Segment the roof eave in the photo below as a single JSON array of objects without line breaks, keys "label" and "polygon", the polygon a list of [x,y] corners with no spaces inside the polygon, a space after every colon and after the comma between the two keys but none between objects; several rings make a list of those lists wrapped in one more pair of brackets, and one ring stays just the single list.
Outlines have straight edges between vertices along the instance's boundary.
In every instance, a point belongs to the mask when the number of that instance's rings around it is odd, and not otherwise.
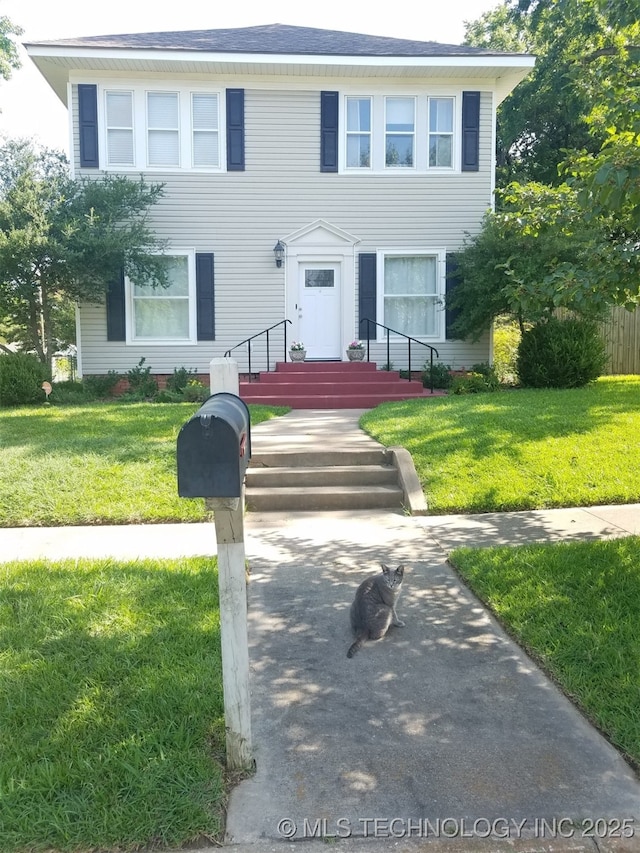
[{"label": "roof eave", "polygon": [[68,79],[71,70],[90,70],[93,62],[99,63],[100,70],[104,71],[113,62],[113,69],[120,72],[130,66],[132,73],[140,72],[140,63],[146,63],[152,71],[155,64],[165,72],[168,66],[182,74],[187,64],[191,69],[195,64],[206,71],[208,66],[226,67],[232,72],[240,65],[243,69],[269,66],[275,73],[295,69],[312,73],[313,66],[325,68],[334,74],[342,67],[375,75],[394,68],[406,71],[414,69],[417,75],[428,73],[432,75],[440,69],[445,76],[447,71],[468,69],[470,74],[483,70],[485,74],[492,69],[496,78],[502,80],[503,97],[528,74],[535,64],[535,57],[525,54],[414,56],[374,56],[309,54],[231,53],[173,49],[167,50],[149,49],[65,47],[48,44],[24,43],[29,56],[62,101],[66,104]]}]

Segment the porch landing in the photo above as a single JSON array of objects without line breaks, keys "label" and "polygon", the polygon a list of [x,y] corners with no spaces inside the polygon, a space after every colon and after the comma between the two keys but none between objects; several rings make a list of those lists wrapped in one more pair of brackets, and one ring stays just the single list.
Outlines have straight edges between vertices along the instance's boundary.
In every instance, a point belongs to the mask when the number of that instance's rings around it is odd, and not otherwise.
[{"label": "porch landing", "polygon": [[315,362],[277,363],[275,371],[261,373],[256,381],[240,381],[239,395],[246,403],[289,406],[294,409],[335,409],[372,408],[383,402],[435,396],[444,393],[423,388],[421,381],[400,378],[398,371],[379,370],[374,362]]}]

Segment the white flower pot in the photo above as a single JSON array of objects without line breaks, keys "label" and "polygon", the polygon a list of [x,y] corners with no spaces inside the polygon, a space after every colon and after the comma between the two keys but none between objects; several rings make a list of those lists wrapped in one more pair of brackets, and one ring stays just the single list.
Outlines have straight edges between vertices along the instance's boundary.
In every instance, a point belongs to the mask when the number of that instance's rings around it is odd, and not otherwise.
[{"label": "white flower pot", "polygon": [[306,350],[290,350],[289,354],[292,362],[304,362],[306,357]]},{"label": "white flower pot", "polygon": [[364,349],[347,349],[347,356],[350,361],[363,361],[365,353]]}]

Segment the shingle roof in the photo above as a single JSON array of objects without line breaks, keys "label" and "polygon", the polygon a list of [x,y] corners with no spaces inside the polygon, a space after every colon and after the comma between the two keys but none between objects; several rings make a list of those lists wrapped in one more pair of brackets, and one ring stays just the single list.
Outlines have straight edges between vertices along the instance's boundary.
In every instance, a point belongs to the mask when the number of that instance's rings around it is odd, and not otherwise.
[{"label": "shingle roof", "polygon": [[273,24],[243,28],[142,33],[81,37],[36,43],[40,45],[69,47],[123,49],[204,51],[215,53],[246,53],[335,56],[406,57],[476,56],[515,55],[473,47],[426,42],[296,26]]}]

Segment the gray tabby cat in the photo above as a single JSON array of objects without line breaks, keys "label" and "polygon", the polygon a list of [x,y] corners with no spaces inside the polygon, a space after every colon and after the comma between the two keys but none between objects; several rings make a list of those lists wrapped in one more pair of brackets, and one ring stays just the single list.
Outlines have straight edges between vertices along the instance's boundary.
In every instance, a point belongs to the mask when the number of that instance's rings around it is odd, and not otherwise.
[{"label": "gray tabby cat", "polygon": [[398,618],[395,608],[399,596],[405,567],[401,565],[394,571],[382,563],[382,573],[365,579],[358,588],[350,611],[351,627],[356,637],[355,641],[348,650],[347,657],[352,658],[367,639],[378,640],[384,636],[391,625],[401,627],[406,624]]}]

